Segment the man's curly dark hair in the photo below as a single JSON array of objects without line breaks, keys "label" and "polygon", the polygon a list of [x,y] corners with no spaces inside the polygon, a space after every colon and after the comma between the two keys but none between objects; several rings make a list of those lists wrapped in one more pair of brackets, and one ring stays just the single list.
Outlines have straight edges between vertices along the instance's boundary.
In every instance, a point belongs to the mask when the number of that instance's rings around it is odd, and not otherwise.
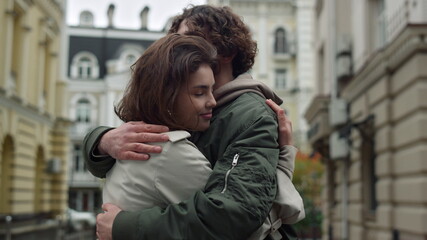
[{"label": "man's curly dark hair", "polygon": [[214,45],[217,49],[218,55],[225,57],[234,56],[232,63],[233,69],[233,76],[236,77],[252,68],[257,51],[257,44],[252,38],[249,28],[244,23],[241,18],[236,14],[228,6],[216,7],[208,5],[199,5],[186,8],[182,14],[175,17],[169,30],[169,33],[176,33],[184,19],[189,31],[185,34],[193,34],[202,36]]}]

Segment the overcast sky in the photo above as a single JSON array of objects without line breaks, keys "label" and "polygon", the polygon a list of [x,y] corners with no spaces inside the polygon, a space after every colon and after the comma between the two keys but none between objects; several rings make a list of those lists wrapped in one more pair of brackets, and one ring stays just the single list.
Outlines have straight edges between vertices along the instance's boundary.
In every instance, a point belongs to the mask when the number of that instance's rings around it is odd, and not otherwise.
[{"label": "overcast sky", "polygon": [[93,13],[95,26],[100,27],[107,27],[107,11],[108,7],[111,3],[115,5],[114,22],[114,26],[121,28],[140,29],[140,20],[139,15],[142,9],[147,5],[150,9],[148,16],[148,30],[161,30],[165,25],[168,18],[176,15],[182,12],[182,9],[191,4],[197,5],[206,3],[206,0],[67,0],[67,15],[66,20],[68,25],[78,25],[79,21],[79,15],[82,11],[87,10]]}]

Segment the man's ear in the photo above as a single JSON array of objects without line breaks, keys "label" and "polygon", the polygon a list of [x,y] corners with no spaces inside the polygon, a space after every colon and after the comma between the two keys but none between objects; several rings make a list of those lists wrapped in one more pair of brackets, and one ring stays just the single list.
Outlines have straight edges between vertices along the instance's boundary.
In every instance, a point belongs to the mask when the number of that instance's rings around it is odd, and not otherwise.
[{"label": "man's ear", "polygon": [[234,57],[234,54],[233,56],[225,57],[221,57],[220,60],[221,62],[226,63],[232,62],[232,61]]},{"label": "man's ear", "polygon": [[221,63],[228,63],[232,62],[236,54],[235,53],[231,55],[226,57],[222,56],[218,56],[220,57],[218,58]]}]

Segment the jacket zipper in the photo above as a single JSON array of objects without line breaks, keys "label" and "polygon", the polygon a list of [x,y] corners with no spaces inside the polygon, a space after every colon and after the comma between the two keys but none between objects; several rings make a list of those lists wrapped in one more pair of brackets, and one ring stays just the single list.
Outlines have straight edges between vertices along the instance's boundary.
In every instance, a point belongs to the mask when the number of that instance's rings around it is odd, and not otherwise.
[{"label": "jacket zipper", "polygon": [[221,192],[222,194],[226,191],[228,183],[228,178],[230,173],[234,168],[237,164],[239,158],[239,154],[235,154],[235,155],[232,162],[231,167],[226,173],[225,178],[225,184],[223,190]]}]

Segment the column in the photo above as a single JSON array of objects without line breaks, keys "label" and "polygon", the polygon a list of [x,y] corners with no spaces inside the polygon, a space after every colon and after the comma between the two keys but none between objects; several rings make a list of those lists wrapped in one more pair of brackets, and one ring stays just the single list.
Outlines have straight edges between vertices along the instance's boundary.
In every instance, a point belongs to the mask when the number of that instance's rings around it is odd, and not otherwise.
[{"label": "column", "polygon": [[12,55],[13,29],[14,14],[13,13],[13,0],[6,0],[0,4],[0,9],[4,10],[0,14],[2,25],[1,23],[0,30],[0,35],[2,36],[0,39],[0,88],[6,89],[7,81],[9,79],[10,75]]}]

